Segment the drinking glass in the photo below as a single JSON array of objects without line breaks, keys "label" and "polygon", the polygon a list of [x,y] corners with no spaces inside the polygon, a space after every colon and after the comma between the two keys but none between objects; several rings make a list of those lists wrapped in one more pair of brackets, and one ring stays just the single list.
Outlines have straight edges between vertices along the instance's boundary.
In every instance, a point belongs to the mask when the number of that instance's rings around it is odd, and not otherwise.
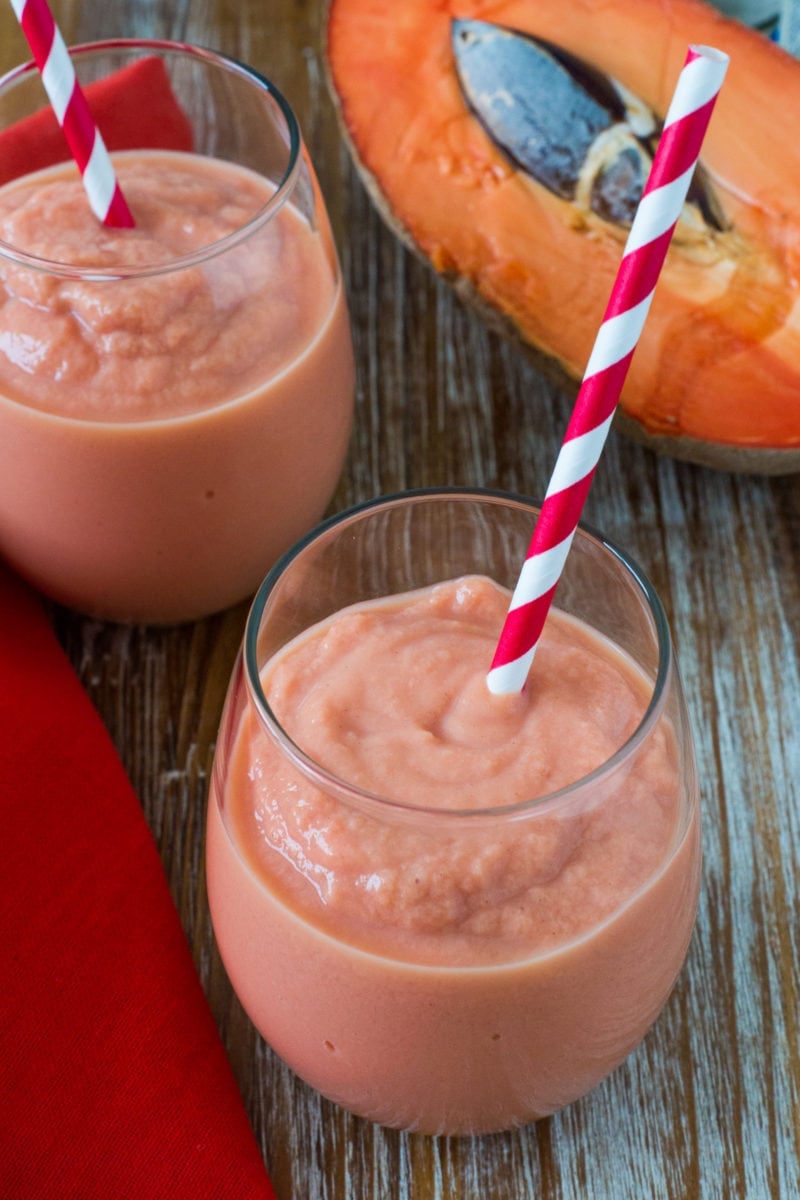
[{"label": "drinking glass", "polygon": [[[215,936],[230,980],[251,1020],[271,1046],[303,1079],[347,1109],[383,1124],[427,1133],[470,1134],[508,1129],[550,1113],[589,1091],[637,1046],[662,1010],[684,961],[694,923],[701,861],[697,785],[691,735],[664,611],[642,569],[603,535],[580,525],[557,594],[557,606],[640,682],[642,708],[628,732],[596,769],[555,791],[471,808],[464,800],[470,780],[456,757],[442,785],[446,805],[421,805],[413,786],[417,764],[405,759],[390,791],[378,794],[322,765],[313,746],[298,744],[280,722],[263,670],[340,609],[478,574],[512,590],[538,510],[530,500],[502,493],[442,488],[379,499],[332,518],[298,543],[270,572],[255,597],[222,717],[208,806],[207,887]],[[422,646],[413,689],[437,686],[442,668],[427,667]],[[335,697],[328,706],[358,738],[360,711],[339,713]],[[306,689],[313,687],[316,658],[306,655]],[[363,709],[368,709],[376,680],[363,680]],[[568,761],[579,748],[565,738],[560,752]],[[528,687],[535,690],[542,663],[537,655]],[[578,680],[578,707],[591,701]]]},{"label": "drinking glass", "polygon": [[[0,554],[55,600],[101,618],[163,623],[195,619],[252,595],[271,563],[321,518],[335,489],[347,450],[352,418],[354,370],[347,306],[326,208],[293,111],[276,87],[255,70],[211,51],[172,42],[125,39],[74,47],[71,57],[111,154],[137,229],[112,231],[91,216],[32,62],[0,79],[0,138],[4,147],[0,195]],[[53,173],[73,178],[70,201],[50,189]],[[37,189],[24,218],[20,213],[20,191],[33,179]],[[200,171],[207,173],[189,183],[174,170]]]}]

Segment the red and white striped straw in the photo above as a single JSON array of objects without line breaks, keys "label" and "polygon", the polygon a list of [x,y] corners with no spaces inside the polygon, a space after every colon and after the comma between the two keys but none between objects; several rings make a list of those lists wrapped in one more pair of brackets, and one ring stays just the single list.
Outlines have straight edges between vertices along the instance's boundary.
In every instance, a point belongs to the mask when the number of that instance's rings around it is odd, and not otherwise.
[{"label": "red and white striped straw", "polygon": [[10,0],[29,45],[56,118],[63,130],[71,152],[80,171],[92,211],[106,226],[133,227],[134,220],[116,179],[110,157],[76,77],[73,64],[46,0]]},{"label": "red and white striped straw", "polygon": [[648,312],[658,278],[691,181],[711,114],[728,66],[729,56],[711,47],[691,45],[672,99],[647,183],[637,209],[603,321],[600,327],[512,599],[487,678],[488,689],[497,695],[522,691],[613,417],[622,387]]}]

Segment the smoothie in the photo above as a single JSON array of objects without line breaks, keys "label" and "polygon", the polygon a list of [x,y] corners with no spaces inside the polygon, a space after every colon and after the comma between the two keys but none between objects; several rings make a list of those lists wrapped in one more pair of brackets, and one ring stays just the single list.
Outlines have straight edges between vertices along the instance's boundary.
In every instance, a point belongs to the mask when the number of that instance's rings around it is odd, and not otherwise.
[{"label": "smoothie", "polygon": [[188,619],[225,607],[251,593],[273,560],[320,517],[338,480],[349,437],[353,395],[352,348],[340,277],[325,215],[314,229],[288,201],[260,220],[276,189],[245,167],[195,154],[143,151],[114,156],[117,174],[137,224],[133,230],[109,230],[94,220],[74,168],[65,164],[0,188],[0,554],[55,599],[99,616],[165,622]]},{"label": "smoothie", "polygon": [[534,682],[520,695],[491,696],[485,675],[508,605],[508,592],[477,575],[348,608],[295,638],[265,665],[262,692],[287,741],[266,724],[253,702],[243,704],[217,763],[209,803],[208,893],[217,941],[234,988],[260,1032],[303,1079],[351,1110],[386,1124],[427,1132],[474,1133],[507,1128],[552,1112],[588,1091],[638,1044],[666,1000],[685,956],[697,899],[700,857],[695,797],[686,797],[674,729],[663,714],[642,744],[611,769],[599,772],[640,729],[654,685],[616,646],[573,617],[553,609],[537,656]]}]

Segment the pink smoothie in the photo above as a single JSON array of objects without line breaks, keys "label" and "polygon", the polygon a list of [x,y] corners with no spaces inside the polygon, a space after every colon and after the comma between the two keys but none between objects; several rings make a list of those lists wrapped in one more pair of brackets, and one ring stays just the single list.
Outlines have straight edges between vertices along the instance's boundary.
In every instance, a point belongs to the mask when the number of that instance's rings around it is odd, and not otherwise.
[{"label": "pink smoothie", "polygon": [[614,756],[639,727],[653,688],[629,659],[588,627],[554,609],[534,664],[536,677],[522,695],[491,697],[484,678],[508,604],[507,594],[485,578],[474,577],[347,610],[296,639],[268,664],[262,684],[270,707],[293,742],[350,789],[301,771],[264,727],[252,704],[243,708],[233,742],[219,751],[208,812],[208,892],[217,940],[234,988],[260,1032],[302,1077],[342,1105],[383,1123],[429,1132],[472,1133],[506,1128],[551,1112],[586,1092],[636,1046],[662,1007],[683,961],[694,921],[699,877],[699,845],[695,795],[686,796],[672,726],[663,716],[625,763],[575,787]]},{"label": "pink smoothie", "polygon": [[275,558],[320,517],[332,494],[346,453],[352,416],[353,364],[346,305],[327,223],[313,230],[288,202],[259,227],[257,217],[274,192],[271,185],[235,164],[195,156],[151,151],[116,156],[117,173],[136,220],[135,230],[107,230],[93,218],[72,167],[62,166],[7,185],[0,191],[0,242],[60,267],[36,270],[0,252],[0,552],[31,580],[62,602],[105,617],[166,622],[192,618],[224,607],[251,593]]}]

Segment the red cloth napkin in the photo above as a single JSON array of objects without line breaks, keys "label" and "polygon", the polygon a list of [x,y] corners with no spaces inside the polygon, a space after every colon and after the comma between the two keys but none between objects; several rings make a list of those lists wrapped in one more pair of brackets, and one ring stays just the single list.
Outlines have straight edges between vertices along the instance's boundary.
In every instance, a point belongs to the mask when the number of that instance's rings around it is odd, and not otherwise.
[{"label": "red cloth napkin", "polygon": [[[188,947],[152,837],[109,736],[57,642],[38,597],[0,563],[0,1049],[0,1197],[19,1200],[275,1200],[273,1192]],[[158,60],[146,59],[87,90],[110,148],[139,144],[189,150],[190,131]],[[61,132],[48,109],[0,134],[0,180],[67,158]],[[31,130],[39,148],[35,161],[29,152]]]},{"label": "red cloth napkin", "polygon": [[[163,63],[157,58],[148,55],[105,79],[88,84],[84,90],[93,115],[109,151],[145,147],[156,149],[192,150],[193,142],[191,128],[171,89]],[[71,156],[65,137],[51,109],[45,105],[40,111],[0,131],[0,184],[55,163],[69,160]]]},{"label": "red cloth napkin", "polygon": [[156,847],[109,736],[57,642],[38,597],[0,565],[0,818],[3,830],[0,863],[0,1195],[18,1200],[87,1199],[268,1200],[274,1196],[173,904]]}]

